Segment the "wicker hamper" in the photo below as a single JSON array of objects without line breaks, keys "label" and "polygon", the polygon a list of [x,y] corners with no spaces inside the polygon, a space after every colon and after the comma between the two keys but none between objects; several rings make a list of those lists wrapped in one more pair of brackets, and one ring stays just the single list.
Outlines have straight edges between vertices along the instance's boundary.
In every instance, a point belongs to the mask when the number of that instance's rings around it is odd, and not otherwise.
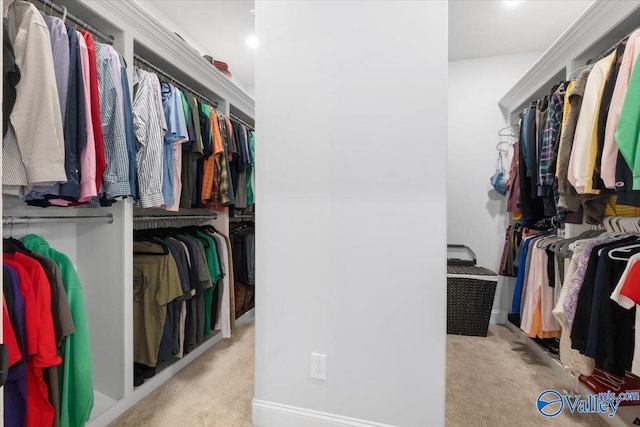
[{"label": "wicker hamper", "polygon": [[462,245],[448,245],[448,251],[456,248],[461,249],[468,253],[471,259],[465,260],[452,258],[448,258],[447,267],[447,334],[478,336],[486,337],[494,300],[498,277],[495,272],[475,265],[476,261],[475,255],[471,249]]}]

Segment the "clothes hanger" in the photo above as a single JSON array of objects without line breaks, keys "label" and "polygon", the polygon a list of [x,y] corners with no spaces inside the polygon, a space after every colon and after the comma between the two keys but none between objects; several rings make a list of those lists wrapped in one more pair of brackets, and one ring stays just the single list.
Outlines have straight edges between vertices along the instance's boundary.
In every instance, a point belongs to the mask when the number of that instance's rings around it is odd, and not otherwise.
[{"label": "clothes hanger", "polygon": [[[19,252],[27,255],[31,255],[31,251],[27,249],[24,245],[20,240],[13,237],[13,227],[14,225],[12,221],[10,231],[10,238],[3,238],[3,252],[8,253],[14,253]],[[25,235],[28,234],[28,230],[30,223],[30,218],[27,218],[27,226],[25,230]]]},{"label": "clothes hanger", "polygon": [[168,248],[155,240],[150,236],[146,235],[146,233],[139,233],[142,231],[146,232],[147,230],[136,230],[133,237],[135,241],[147,241],[158,244],[162,248],[163,252],[161,253],[157,252],[135,251],[134,250],[133,255],[140,255],[161,256],[165,256],[169,254]]},{"label": "clothes hanger", "polygon": [[638,231],[636,227],[637,221],[633,218],[631,218],[627,217],[622,220],[624,230],[626,231],[633,232]]},{"label": "clothes hanger", "polygon": [[[198,237],[197,232],[199,231],[197,226],[185,226],[187,227],[183,227],[179,230],[184,230],[184,234],[188,234],[193,236],[197,238]],[[210,248],[210,243],[205,240],[201,241],[201,242],[206,249]]]},{"label": "clothes hanger", "polygon": [[[501,153],[508,153],[509,147],[510,149],[511,144],[505,141],[500,141],[496,146],[496,150]],[[507,145],[507,148],[501,148],[505,145]]]},{"label": "clothes hanger", "polygon": [[[613,255],[613,254],[620,253],[620,252],[625,253],[629,255],[634,255],[637,253],[630,254],[631,250],[635,248],[640,248],[640,244],[634,244],[632,245],[626,246],[619,248],[613,249],[615,250],[610,251],[608,255],[610,259],[615,260],[628,261],[629,257],[630,256],[625,257],[621,257]],[[599,252],[600,255],[603,249],[602,248]]]},{"label": "clothes hanger", "polygon": [[605,217],[603,220],[603,225],[604,229],[608,232],[611,231],[610,226],[610,221],[611,217]]},{"label": "clothes hanger", "polygon": [[580,67],[575,70],[569,75],[568,80],[575,80],[580,75],[582,71],[589,69],[592,69],[595,64],[591,63],[584,66]]}]

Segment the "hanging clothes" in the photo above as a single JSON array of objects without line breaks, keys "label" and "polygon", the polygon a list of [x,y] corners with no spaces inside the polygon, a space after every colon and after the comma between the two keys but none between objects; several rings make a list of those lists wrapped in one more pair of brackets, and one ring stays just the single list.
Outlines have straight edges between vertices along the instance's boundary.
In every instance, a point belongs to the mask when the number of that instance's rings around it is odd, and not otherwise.
[{"label": "hanging clothes", "polygon": [[625,49],[616,79],[616,81],[610,104],[609,112],[606,123],[604,145],[603,149],[602,176],[605,186],[611,189],[616,188],[616,165],[618,157],[618,147],[615,135],[631,75],[639,53],[640,53],[640,30],[635,30],[629,37],[626,43]]},{"label": "hanging clothes", "polygon": [[236,309],[235,317],[237,318],[255,306],[255,233],[253,223],[243,222],[230,224],[230,239],[233,256],[234,286],[236,301],[235,305]]},{"label": "hanging clothes", "polygon": [[102,186],[103,178],[106,167],[106,157],[104,139],[102,128],[99,94],[97,64],[95,46],[92,34],[86,32],[80,31],[84,38],[87,46],[89,61],[90,96],[91,100],[91,120],[95,142],[96,162],[96,169],[95,174],[96,184],[96,188],[99,193],[102,192]]},{"label": "hanging clothes", "polygon": [[249,130],[249,155],[250,161],[247,170],[247,205],[255,205],[254,197],[255,179],[254,173],[255,161],[255,132]]},{"label": "hanging clothes", "polygon": [[64,344],[61,349],[62,363],[59,368],[60,396],[60,426],[65,427],[83,425],[89,420],[94,401],[92,374],[92,361],[88,322],[82,286],[74,266],[70,259],[64,254],[50,247],[47,241],[37,235],[26,235],[22,241],[25,247],[30,250],[53,260],[59,268],[69,305],[75,331],[65,339]]},{"label": "hanging clothes", "polygon": [[99,89],[101,120],[105,147],[106,165],[102,184],[105,197],[110,199],[118,196],[130,196],[129,171],[128,158],[123,116],[123,112],[120,105],[122,86],[118,56],[111,46],[99,43],[95,43]]},{"label": "hanging clothes", "polygon": [[139,200],[139,195],[137,173],[136,144],[133,120],[132,103],[132,99],[129,88],[129,84],[125,62],[123,57],[120,57],[120,68],[123,102],[123,114],[129,171],[129,179],[130,193],[135,200]]},{"label": "hanging clothes", "polygon": [[177,228],[140,230],[134,232],[134,326],[134,358],[136,374],[135,385],[139,385],[147,378],[154,376],[158,363],[171,363],[173,357],[180,358],[192,351],[217,329],[221,329],[223,338],[231,336],[230,287],[227,272],[231,261],[224,236],[210,226]]},{"label": "hanging clothes", "polygon": [[582,104],[577,123],[569,166],[568,179],[576,190],[578,194],[583,194],[589,189],[586,189],[586,179],[587,175],[591,176],[588,163],[589,154],[593,141],[595,120],[598,114],[598,108],[600,104],[600,98],[607,73],[611,63],[612,55],[609,55],[596,63],[588,77],[585,87]]},{"label": "hanging clothes", "polygon": [[[54,63],[54,69],[60,107],[65,136],[65,169],[67,169],[67,152],[70,147],[69,133],[68,125],[66,121],[66,112],[69,101],[68,93],[69,81],[72,76],[70,73],[70,50],[72,44],[68,36],[67,29],[61,19],[55,17],[51,17],[45,14],[41,14],[46,23],[50,33],[50,38]],[[37,186],[31,189],[31,192],[25,196],[25,200],[41,200],[59,195],[60,185],[57,183],[52,186]],[[49,204],[45,202],[41,205],[45,206]]]},{"label": "hanging clothes", "polygon": [[[9,304],[10,322],[18,341],[21,359],[16,361],[18,354],[13,352],[11,348],[8,349],[10,362],[7,378],[4,388],[4,425],[8,427],[24,426],[26,421],[26,400],[27,396],[26,385],[26,359],[28,352],[26,332],[25,299],[21,291],[18,271],[7,264],[3,264],[3,268],[5,304]],[[32,298],[32,293],[25,296]],[[25,289],[25,283],[22,288]]]},{"label": "hanging clothes", "polygon": [[597,150],[593,178],[592,176],[593,188],[603,191],[607,188],[602,178],[603,157],[605,144],[606,124],[610,113],[613,94],[622,63],[624,53],[628,39],[623,39],[616,48],[613,54],[613,62],[610,68],[603,88],[602,97],[598,118],[597,129]]},{"label": "hanging clothes", "polygon": [[534,167],[537,163],[537,149],[536,145],[537,135],[535,124],[536,111],[534,105],[523,112],[522,123],[520,129],[519,141],[520,145],[519,155],[520,199],[520,205],[522,212],[522,217],[524,220],[535,221],[544,217],[544,207],[541,199],[537,197],[537,192],[532,194],[532,187],[534,182],[532,177]]},{"label": "hanging clothes", "polygon": [[[5,194],[22,197],[26,186],[47,185],[51,183],[67,181],[64,165],[64,141],[61,110],[55,80],[55,71],[49,33],[46,24],[36,7],[29,2],[17,1],[11,4],[7,13],[7,29],[16,57],[16,63],[21,73],[21,78],[16,87],[16,100],[9,120],[10,124],[3,145],[3,190]],[[38,103],[33,103],[33,99],[38,99]]]},{"label": "hanging clothes", "polygon": [[3,257],[3,262],[18,271],[22,295],[26,301],[25,313],[28,326],[27,335],[27,353],[32,356],[27,362],[26,375],[26,405],[25,426],[40,426],[43,422],[47,425],[53,425],[55,414],[55,410],[48,398],[48,389],[44,379],[44,369],[60,365],[62,359],[57,355],[55,333],[51,308],[51,289],[42,266],[35,260],[19,252],[11,253],[4,252]]},{"label": "hanging clothes", "polygon": [[11,113],[13,109],[16,99],[16,87],[21,77],[20,71],[16,62],[15,53],[13,49],[11,38],[9,36],[7,25],[7,20],[3,18],[3,105],[3,139],[7,132]]},{"label": "hanging clothes", "polygon": [[158,89],[152,75],[136,67],[134,79],[133,124],[136,137],[137,147],[136,155],[139,190],[139,200],[142,208],[158,207],[164,204],[162,189],[162,183],[164,148],[164,141],[160,110],[155,93]]},{"label": "hanging clothes", "polygon": [[191,208],[198,199],[193,197],[196,186],[195,178],[197,174],[197,161],[203,157],[204,153],[203,141],[201,132],[200,117],[196,100],[192,94],[186,92],[185,96],[189,108],[189,112],[194,131],[192,136],[193,140],[191,146],[185,146],[189,148],[183,155],[183,190],[181,196],[180,208]]},{"label": "hanging clothes", "polygon": [[561,136],[558,154],[558,163],[557,173],[559,197],[559,205],[573,212],[577,212],[580,207],[580,199],[568,176],[576,129],[581,110],[584,91],[591,70],[584,70],[574,82],[570,83],[567,89],[565,102],[566,110],[563,116],[563,126],[561,130]]},{"label": "hanging clothes", "polygon": [[78,44],[80,48],[80,56],[84,96],[84,110],[87,142],[85,149],[81,151],[81,168],[80,195],[79,202],[84,203],[88,202],[98,195],[97,179],[96,179],[98,167],[96,138],[93,121],[91,99],[91,65],[88,46],[84,36],[78,31]]},{"label": "hanging clothes", "polygon": [[[175,181],[181,177],[176,168],[182,165],[180,144],[187,140],[187,133],[180,99],[175,87],[165,82],[161,83],[162,102],[163,110],[167,127],[167,131],[164,137],[164,146],[162,184],[162,191],[165,208],[171,210],[177,210],[178,206],[179,198],[175,202],[175,187],[182,187]],[[176,164],[179,159],[179,165]]]}]

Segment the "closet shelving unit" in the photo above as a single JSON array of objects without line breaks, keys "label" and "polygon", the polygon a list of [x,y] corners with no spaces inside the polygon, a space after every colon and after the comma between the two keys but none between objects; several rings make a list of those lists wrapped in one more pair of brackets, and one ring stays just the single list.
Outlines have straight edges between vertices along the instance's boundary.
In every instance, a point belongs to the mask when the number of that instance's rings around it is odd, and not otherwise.
[{"label": "closet shelving unit", "polygon": [[[119,201],[112,206],[92,209],[52,208],[43,209],[26,206],[23,202],[3,198],[2,211],[5,236],[20,237],[28,233],[39,234],[55,248],[68,255],[76,267],[83,287],[91,338],[95,403],[88,426],[92,427],[105,426],[116,418],[222,339],[218,332],[179,361],[167,367],[135,389],[133,383],[133,283],[132,246],[134,225],[143,221],[139,216],[163,216],[157,220],[210,223],[225,234],[229,231],[229,218],[225,212],[213,215],[208,211],[187,209],[177,213],[164,211],[134,209],[131,199]],[[96,30],[113,40],[113,46],[128,64],[129,82],[133,81],[134,55],[143,59],[218,105],[216,109],[225,114],[231,114],[254,127],[254,100],[249,94],[205,60],[201,55],[134,1],[53,0],[55,5],[66,8],[68,13],[87,25],[88,30]],[[253,320],[253,311],[235,321],[236,327]],[[84,25],[68,20],[66,24],[80,28]],[[42,11],[41,0],[32,3]],[[86,219],[86,215],[100,217],[100,220]],[[51,9],[51,1],[47,0],[47,14]],[[61,16],[54,8],[54,15]],[[207,216],[196,220],[196,216]]]},{"label": "closet shelving unit", "polygon": [[[595,1],[533,65],[507,93],[500,99],[499,104],[507,123],[511,123],[530,102],[546,94],[554,84],[566,79],[577,69],[585,65],[589,59],[596,58],[628,34],[640,26],[640,1],[617,1]],[[521,331],[518,327],[507,320],[506,325],[518,338],[521,342],[551,368],[558,377],[564,380],[566,389],[584,396],[593,393],[569,369],[564,367],[556,356],[552,355]],[[634,426],[633,421],[640,416],[640,406],[620,406],[615,418],[610,418],[605,414],[601,414],[602,419],[611,426],[621,427]],[[565,233],[566,238],[576,236],[590,227],[586,225],[578,225],[566,224]]]}]

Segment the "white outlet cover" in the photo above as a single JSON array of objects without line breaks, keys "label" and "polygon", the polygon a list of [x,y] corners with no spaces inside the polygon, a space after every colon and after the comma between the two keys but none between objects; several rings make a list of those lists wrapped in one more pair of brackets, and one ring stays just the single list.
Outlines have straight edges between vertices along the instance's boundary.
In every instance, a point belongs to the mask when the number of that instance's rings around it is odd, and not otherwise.
[{"label": "white outlet cover", "polygon": [[326,354],[315,353],[311,353],[310,374],[311,378],[323,380],[326,380],[327,374],[326,363],[327,359]]}]

